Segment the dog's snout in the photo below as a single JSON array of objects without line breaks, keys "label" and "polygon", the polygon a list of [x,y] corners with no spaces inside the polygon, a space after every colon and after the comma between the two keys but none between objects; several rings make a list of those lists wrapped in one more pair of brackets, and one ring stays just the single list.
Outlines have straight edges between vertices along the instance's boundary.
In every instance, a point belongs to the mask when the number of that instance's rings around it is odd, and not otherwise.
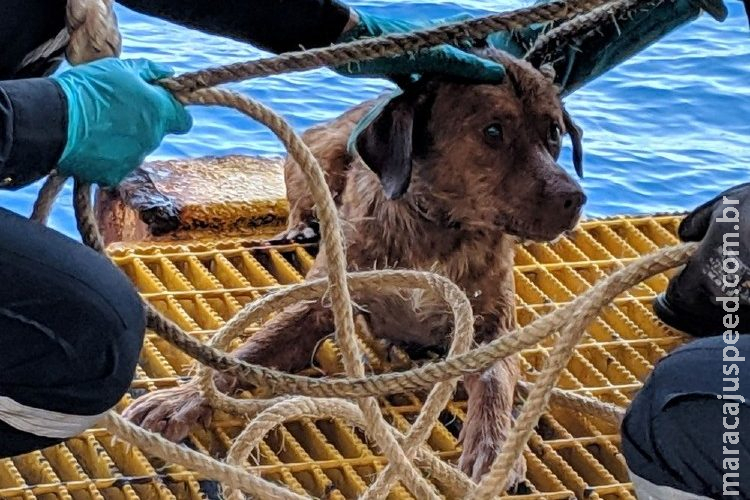
[{"label": "dog's snout", "polygon": [[580,216],[583,206],[587,200],[586,196],[579,185],[573,181],[556,183],[546,194],[548,211],[546,216],[545,223],[552,232],[558,232],[570,229],[575,225]]}]

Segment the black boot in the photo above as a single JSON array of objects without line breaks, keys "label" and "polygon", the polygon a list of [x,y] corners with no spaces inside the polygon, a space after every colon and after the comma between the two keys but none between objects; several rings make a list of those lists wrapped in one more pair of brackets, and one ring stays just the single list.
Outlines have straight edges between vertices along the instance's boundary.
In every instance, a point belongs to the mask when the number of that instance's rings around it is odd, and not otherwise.
[{"label": "black boot", "polygon": [[679,236],[684,241],[701,241],[700,247],[679,274],[670,281],[667,291],[657,297],[653,304],[656,315],[665,323],[674,328],[694,336],[702,337],[722,334],[727,331],[750,333],[750,221],[750,182],[728,190],[695,210],[684,219],[679,228]]}]

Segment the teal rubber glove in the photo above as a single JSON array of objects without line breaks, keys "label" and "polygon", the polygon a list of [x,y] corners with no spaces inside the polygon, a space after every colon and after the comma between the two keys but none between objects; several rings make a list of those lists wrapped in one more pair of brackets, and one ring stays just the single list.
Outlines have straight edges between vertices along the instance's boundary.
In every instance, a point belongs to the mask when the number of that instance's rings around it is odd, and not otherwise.
[{"label": "teal rubber glove", "polygon": [[[727,10],[721,0],[666,0],[649,7],[639,8],[628,18],[613,20],[610,16],[606,22],[597,24],[592,30],[578,33],[567,43],[550,47],[546,51],[534,53],[528,60],[537,67],[548,62],[552,63],[556,73],[556,81],[561,87],[563,96],[569,94],[640,52],[672,31],[696,18],[704,10],[721,22],[726,18]],[[487,39],[488,44],[517,56],[524,57],[540,35],[559,25],[533,25],[513,33],[498,33],[490,35]]]},{"label": "teal rubber glove", "polygon": [[192,118],[182,105],[164,88],[148,83],[173,75],[170,69],[144,59],[128,60],[109,58],[74,68],[52,78],[60,85],[67,99],[68,113],[68,132],[67,143],[57,167],[60,174],[77,177],[81,181],[108,186],[115,186],[128,174],[143,163],[145,157],[156,149],[168,133],[186,134],[192,126]]},{"label": "teal rubber glove", "polygon": [[[336,71],[347,76],[384,77],[398,81],[426,73],[439,74],[483,82],[501,82],[506,72],[501,64],[483,59],[450,45],[442,45],[414,53],[353,63],[335,69]],[[404,33],[467,19],[468,14],[427,23],[419,23],[373,16],[357,11],[359,21],[356,26],[342,34],[338,41],[339,43],[350,42],[358,39],[374,37],[396,33]]]}]

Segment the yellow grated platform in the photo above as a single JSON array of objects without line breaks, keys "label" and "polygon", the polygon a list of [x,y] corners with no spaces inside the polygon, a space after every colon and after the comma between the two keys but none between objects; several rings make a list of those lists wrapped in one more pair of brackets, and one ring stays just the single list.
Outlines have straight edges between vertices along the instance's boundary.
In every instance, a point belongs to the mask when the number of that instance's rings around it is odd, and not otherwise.
[{"label": "yellow grated platform", "polygon": [[[315,249],[296,246],[265,248],[235,240],[226,242],[125,247],[112,250],[113,259],[137,285],[144,296],[193,335],[205,339],[243,306],[271,289],[299,281],[312,262]],[[38,499],[166,499],[221,498],[219,486],[179,467],[163,464],[120,442],[114,442],[105,431],[95,429],[52,449],[0,461],[0,498]],[[678,217],[662,216],[584,222],[575,233],[552,244],[535,244],[518,248],[516,263],[517,311],[521,325],[568,301],[625,262],[656,249],[677,243]],[[666,287],[667,277],[660,274],[617,299],[589,329],[560,382],[560,386],[625,406],[658,360],[684,339],[657,321],[650,308],[651,298]],[[543,418],[526,451],[528,478],[523,492],[510,499],[634,499],[619,446],[618,430],[601,422],[555,408]],[[249,466],[268,479],[281,482],[295,491],[326,499],[355,498],[385,464],[357,431],[336,420],[301,420],[283,425],[270,434]],[[135,396],[162,387],[172,387],[189,374],[190,359],[149,333],[131,393]],[[428,443],[448,461],[459,456],[457,438],[466,410],[465,401],[456,399],[447,409]],[[240,428],[238,421],[219,417],[209,430],[190,436],[194,448],[223,457]],[[405,430],[420,407],[423,394],[404,394],[381,401],[386,417]],[[311,373],[340,373],[331,342],[319,349]],[[522,364],[527,378],[532,381],[548,351],[544,345],[524,352]],[[368,352],[374,370],[388,369],[398,356],[385,361]],[[390,499],[412,498],[399,486],[392,492]],[[119,406],[120,410],[133,400],[127,395]]]}]

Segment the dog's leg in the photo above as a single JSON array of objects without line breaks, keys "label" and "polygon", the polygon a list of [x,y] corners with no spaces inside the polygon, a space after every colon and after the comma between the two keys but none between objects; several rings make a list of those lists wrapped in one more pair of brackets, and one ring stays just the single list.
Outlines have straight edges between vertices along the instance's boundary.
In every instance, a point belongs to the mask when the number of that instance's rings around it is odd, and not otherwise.
[{"label": "dog's leg", "polygon": [[[285,309],[265,325],[232,354],[240,360],[286,371],[296,371],[308,365],[319,341],[333,330],[332,314],[330,310],[317,303],[298,304]],[[179,442],[185,439],[190,431],[198,425],[209,426],[213,411],[201,392],[197,382],[193,381],[179,387],[155,391],[138,399],[123,413],[124,417],[146,429],[160,433],[169,440]],[[230,376],[218,374],[215,379],[219,390],[229,393],[239,388],[237,381]]]},{"label": "dog's leg", "polygon": [[[287,158],[284,167],[284,177],[290,209],[288,217],[286,230],[272,238],[270,242],[285,243],[294,242],[303,243],[316,240],[319,236],[319,229],[314,210],[314,201],[301,168],[293,159]],[[328,164],[322,163],[324,170]]]},{"label": "dog's leg", "polygon": [[[512,426],[512,413],[514,391],[519,375],[519,359],[516,354],[499,361],[483,373],[467,375],[463,380],[468,394],[468,404],[467,415],[460,437],[463,449],[459,462],[460,469],[476,481],[488,471],[506,439]],[[514,489],[525,477],[525,459],[521,457],[514,468],[507,484],[509,489]]]},{"label": "dog's leg", "polygon": [[284,174],[287,196],[290,206],[286,229],[269,240],[269,242],[283,244],[296,242],[303,243],[317,240],[319,236],[319,227],[314,211],[314,201],[303,174],[298,164],[289,157],[284,166]]},{"label": "dog's leg", "polygon": [[[512,427],[512,415],[514,392],[520,374],[519,359],[516,354],[499,361],[482,373],[469,375],[464,378],[465,389],[468,393],[468,411],[460,437],[463,445],[463,451],[458,466],[476,482],[487,472],[498,454]],[[365,304],[370,313],[370,325],[374,335],[406,347],[411,351],[415,347],[445,346],[446,332],[450,331],[452,321],[443,301],[426,294],[413,296],[388,295],[369,297],[367,301],[358,296],[359,303]],[[497,324],[503,322],[489,313],[476,323],[477,337],[480,341],[489,341],[497,335]],[[525,477],[525,461],[522,456],[515,465],[507,487],[513,490]],[[480,306],[479,310],[489,310]],[[498,301],[496,293],[493,300]]]},{"label": "dog's leg", "polygon": [[[345,188],[352,158],[347,149],[349,136],[359,120],[372,106],[373,102],[365,102],[327,123],[311,127],[302,135],[302,139],[309,148],[323,170],[327,185],[337,206],[341,203],[340,197]],[[278,243],[303,242],[319,239],[319,228],[314,209],[314,201],[301,167],[290,156],[284,164],[284,176],[290,208],[287,229],[269,241]]]}]

